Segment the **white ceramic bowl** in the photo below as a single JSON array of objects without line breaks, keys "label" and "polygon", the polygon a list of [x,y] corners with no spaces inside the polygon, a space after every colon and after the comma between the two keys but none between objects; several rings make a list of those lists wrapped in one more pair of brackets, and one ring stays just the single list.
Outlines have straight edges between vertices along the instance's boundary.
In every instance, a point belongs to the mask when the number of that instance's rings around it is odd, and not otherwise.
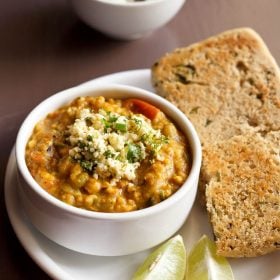
[{"label": "white ceramic bowl", "polygon": [[[85,84],[61,92],[50,97],[38,105],[27,117],[19,130],[16,142],[16,155],[21,199],[25,212],[36,228],[51,240],[63,246],[76,251],[89,254],[109,256],[125,255],[147,249],[160,243],[172,236],[184,223],[193,205],[196,194],[201,161],[201,148],[199,139],[194,128],[185,115],[169,102],[153,93],[135,87],[116,85],[89,85]],[[102,95],[106,97],[121,98],[135,97],[148,101],[161,109],[173,120],[187,137],[191,147],[192,157],[192,168],[186,181],[180,189],[167,199],[158,204],[144,209],[126,213],[103,213],[89,211],[71,206],[57,199],[45,191],[32,177],[25,162],[25,147],[36,123],[50,112],[72,101],[76,96],[95,96]]]},{"label": "white ceramic bowl", "polygon": [[70,0],[71,3],[78,16],[91,27],[104,33],[112,37],[131,40],[139,38],[155,30],[164,25],[173,18],[184,4],[185,0],[149,0],[138,2],[127,2],[123,0]]}]

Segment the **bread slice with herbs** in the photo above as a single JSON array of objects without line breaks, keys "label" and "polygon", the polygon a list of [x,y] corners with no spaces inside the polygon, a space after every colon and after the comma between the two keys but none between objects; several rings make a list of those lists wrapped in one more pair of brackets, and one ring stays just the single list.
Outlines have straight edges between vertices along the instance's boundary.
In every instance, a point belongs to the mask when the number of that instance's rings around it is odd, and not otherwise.
[{"label": "bread slice with herbs", "polygon": [[152,83],[158,94],[165,97],[185,113],[195,126],[199,134],[202,144],[228,139],[232,136],[245,133],[249,131],[264,132],[280,129],[280,73],[276,63],[260,36],[250,28],[241,28],[225,32],[201,42],[184,48],[179,48],[159,59],[152,67]]},{"label": "bread slice with herbs", "polygon": [[280,136],[280,132],[273,132],[264,138],[258,134],[250,134],[234,136],[231,139],[218,142],[213,145],[205,146],[204,153],[203,167],[201,176],[207,186],[206,191],[206,204],[213,230],[217,247],[218,254],[228,257],[251,257],[265,254],[280,248],[280,149],[279,144]]},{"label": "bread slice with herbs", "polygon": [[178,49],[163,56],[152,66],[152,82],[157,93],[165,97],[185,113],[194,125],[200,137],[203,147],[203,156],[200,180],[200,185],[209,215],[217,245],[218,254],[228,257],[251,257],[265,254],[278,249],[280,245],[280,106],[280,74],[277,64],[259,35],[250,28],[241,28],[228,31],[187,47]]}]

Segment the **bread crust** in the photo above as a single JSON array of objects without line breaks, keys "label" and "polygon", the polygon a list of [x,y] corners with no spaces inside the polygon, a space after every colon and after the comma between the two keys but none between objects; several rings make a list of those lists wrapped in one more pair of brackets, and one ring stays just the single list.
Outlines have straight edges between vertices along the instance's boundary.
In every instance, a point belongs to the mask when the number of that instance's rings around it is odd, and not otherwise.
[{"label": "bread crust", "polygon": [[260,36],[250,28],[239,28],[222,33],[188,47],[178,49],[163,56],[152,66],[152,82],[156,92],[169,100],[185,113],[195,126],[203,146],[203,159],[199,184],[202,191],[213,229],[218,254],[228,257],[251,257],[266,254],[280,248],[280,154],[279,146],[280,140],[280,71],[274,59]]}]

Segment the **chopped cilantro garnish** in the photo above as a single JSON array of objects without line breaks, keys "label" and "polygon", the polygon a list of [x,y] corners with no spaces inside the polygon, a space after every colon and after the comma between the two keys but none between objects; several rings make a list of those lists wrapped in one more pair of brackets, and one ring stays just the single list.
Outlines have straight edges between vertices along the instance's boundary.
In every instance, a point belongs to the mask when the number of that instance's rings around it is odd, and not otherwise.
[{"label": "chopped cilantro garnish", "polygon": [[110,158],[114,158],[114,156],[115,156],[113,152],[109,150],[106,150],[104,153],[104,155],[106,159]]},{"label": "chopped cilantro garnish", "polygon": [[118,120],[118,116],[112,115],[111,112],[107,112],[107,116],[104,118],[102,120],[104,127],[104,132],[107,133],[109,129],[113,130],[117,130],[122,131],[122,129],[124,129],[122,125],[122,123],[119,129],[118,130],[116,121]]},{"label": "chopped cilantro garnish", "polygon": [[109,128],[111,127],[111,125],[104,117],[102,120],[104,127],[104,132],[107,133]]},{"label": "chopped cilantro garnish", "polygon": [[127,130],[127,125],[123,123],[116,123],[115,125],[115,129],[122,132],[126,132]]},{"label": "chopped cilantro garnish", "polygon": [[84,169],[88,171],[92,171],[93,167],[93,165],[94,165],[92,161],[81,160],[80,162],[80,166]]},{"label": "chopped cilantro garnish", "polygon": [[111,115],[110,114],[108,121],[108,122],[113,123],[117,121],[118,117]]},{"label": "chopped cilantro garnish", "polygon": [[164,135],[160,135],[162,136],[158,137],[152,134],[143,134],[141,137],[141,141],[143,141],[145,145],[149,148],[152,155],[153,156],[155,156],[156,152],[158,152],[162,146],[164,144],[168,143],[169,139]]},{"label": "chopped cilantro garnish", "polygon": [[141,160],[142,159],[141,154],[141,149],[139,145],[135,144],[128,144],[127,147],[127,159],[129,163],[134,163]]}]

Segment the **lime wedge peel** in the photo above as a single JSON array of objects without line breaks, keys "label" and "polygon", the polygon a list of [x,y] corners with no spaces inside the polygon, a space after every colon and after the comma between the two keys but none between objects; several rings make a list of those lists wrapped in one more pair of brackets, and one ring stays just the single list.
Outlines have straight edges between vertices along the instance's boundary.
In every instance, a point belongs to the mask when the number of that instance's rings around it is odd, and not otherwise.
[{"label": "lime wedge peel", "polygon": [[186,252],[183,240],[180,235],[176,235],[176,236],[170,239],[159,247],[148,256],[144,262],[138,269],[134,275],[132,279],[133,280],[183,280],[184,278],[186,266]]},{"label": "lime wedge peel", "polygon": [[216,251],[216,244],[205,235],[203,235],[200,240],[196,243],[190,252],[187,258],[186,276],[185,280],[233,280],[234,278],[233,273],[231,267],[226,258],[221,256],[217,256]]}]

